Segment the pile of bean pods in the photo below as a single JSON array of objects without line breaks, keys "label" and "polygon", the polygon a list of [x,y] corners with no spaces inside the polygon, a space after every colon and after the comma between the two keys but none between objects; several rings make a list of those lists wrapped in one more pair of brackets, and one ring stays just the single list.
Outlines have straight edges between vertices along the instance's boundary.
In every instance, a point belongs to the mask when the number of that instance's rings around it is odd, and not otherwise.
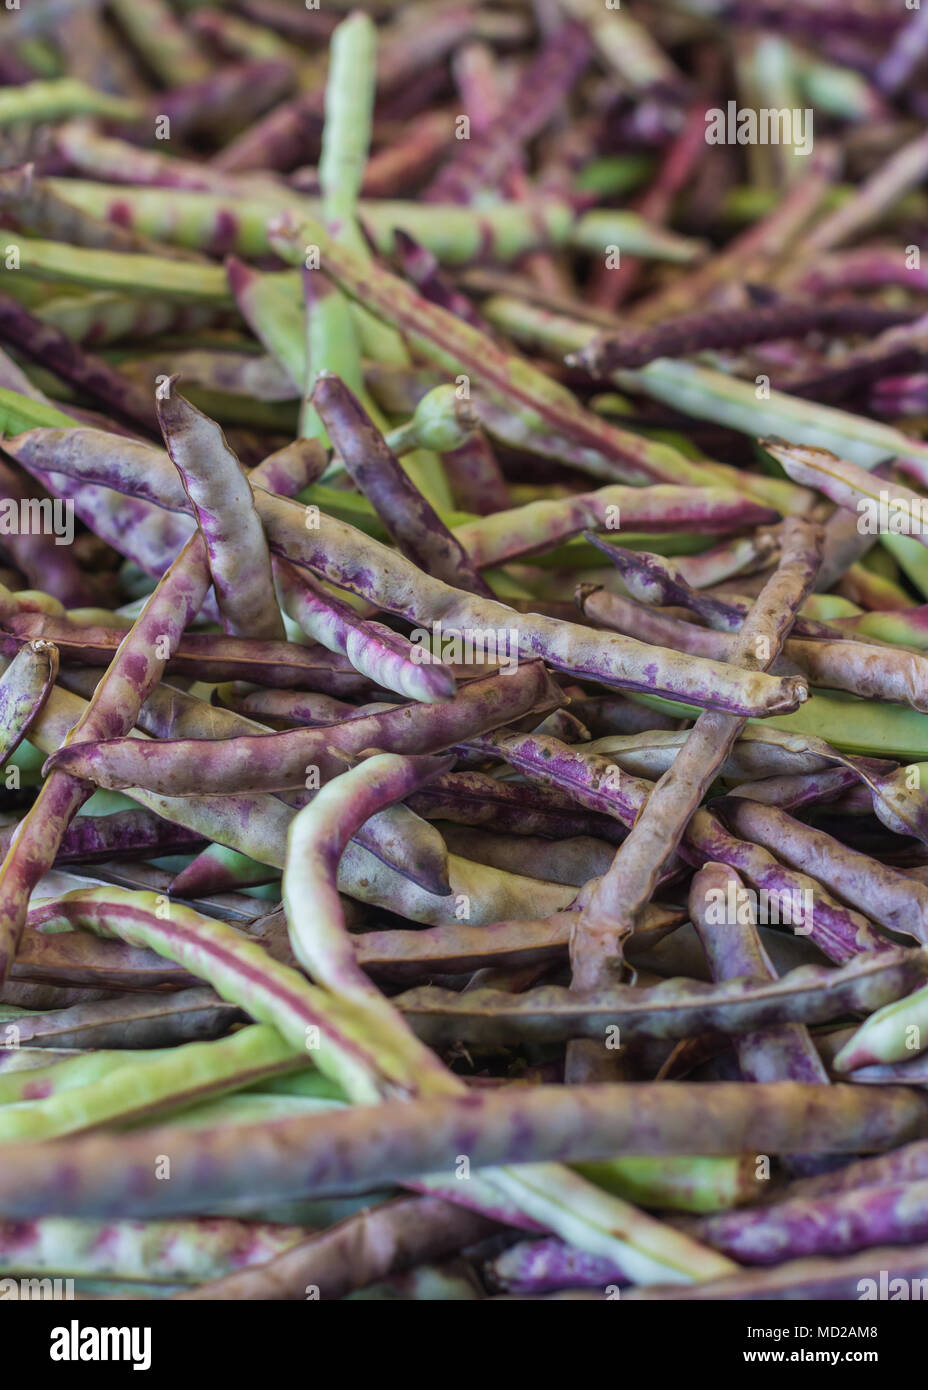
[{"label": "pile of bean pods", "polygon": [[516,0],[302,4],[301,0],[24,0],[0,20],[0,1280],[63,1276],[82,1299],[858,1299],[870,1283],[928,1277],[928,269],[920,264],[928,226],[928,12],[894,0]]}]

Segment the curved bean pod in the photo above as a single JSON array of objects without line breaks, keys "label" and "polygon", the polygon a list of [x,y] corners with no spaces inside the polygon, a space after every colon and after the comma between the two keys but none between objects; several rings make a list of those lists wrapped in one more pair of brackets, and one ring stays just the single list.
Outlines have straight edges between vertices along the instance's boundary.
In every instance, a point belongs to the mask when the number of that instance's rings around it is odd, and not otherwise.
[{"label": "curved bean pod", "polygon": [[240,463],[228,445],[220,427],[194,410],[175,389],[176,375],[165,384],[168,394],[157,397],[158,421],[169,452],[179,472],[205,542],[213,585],[226,630],[232,635],[269,640],[283,640],[286,635],[275,596],[267,541],[254,507],[254,495]]},{"label": "curved bean pod", "polygon": [[885,928],[908,935],[919,941],[928,941],[928,887],[862,853],[848,848],[826,832],[807,825],[774,806],[742,798],[729,798],[725,804],[724,816],[735,832],[776,852],[779,858],[812,874],[819,881]]},{"label": "curved bean pod", "polygon": [[5,763],[15,751],[45,702],[56,678],[58,667],[58,650],[49,642],[40,639],[28,643],[19,652],[0,677],[0,764]]},{"label": "curved bean pod", "polygon": [[[133,627],[124,638],[108,670],[67,738],[86,733],[105,738],[130,730],[143,700],[160,678],[167,656],[200,609],[208,588],[205,548],[197,535],[185,547],[152,594]],[[5,979],[15,955],[31,891],[53,862],[69,822],[92,792],[89,783],[65,774],[49,776],[23,821],[18,834],[0,868],[0,983]]]},{"label": "curved bean pod", "polygon": [[116,936],[132,945],[150,947],[208,982],[223,996],[244,1008],[261,1023],[273,1025],[296,1055],[310,1056],[324,1073],[361,1096],[371,1095],[364,1063],[359,1060],[358,1034],[349,1012],[341,1009],[319,990],[307,983],[297,971],[272,959],[262,947],[229,927],[176,904],[166,905],[158,895],[113,888],[69,893],[31,910],[30,924],[46,927],[57,921]]},{"label": "curved bean pod", "polygon": [[382,687],[424,702],[433,702],[453,697],[456,687],[453,673],[436,659],[384,625],[362,618],[345,602],[327,591],[306,571],[299,571],[285,560],[275,562],[275,574],[283,608],[304,632],[331,651],[343,652],[357,670]]},{"label": "curved bean pod", "polygon": [[492,600],[493,593],[469,558],[466,551],[401,466],[359,401],[341,380],[324,370],[317,378],[312,398],[338,453],[361,492],[368,498],[401,552],[421,570],[442,581]]}]

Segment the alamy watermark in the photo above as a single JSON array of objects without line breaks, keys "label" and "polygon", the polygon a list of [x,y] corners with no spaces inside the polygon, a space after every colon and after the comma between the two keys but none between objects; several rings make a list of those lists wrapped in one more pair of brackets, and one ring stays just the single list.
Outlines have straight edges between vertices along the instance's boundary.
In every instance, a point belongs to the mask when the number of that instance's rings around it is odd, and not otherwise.
[{"label": "alamy watermark", "polygon": [[708,925],[744,926],[754,924],[792,926],[795,935],[809,935],[813,928],[814,897],[811,890],[796,889],[776,890],[762,889],[758,891],[739,885],[729,878],[725,888],[709,888],[706,893],[705,919]]},{"label": "alamy watermark", "polygon": [[928,533],[928,500],[916,497],[893,497],[888,490],[882,489],[877,497],[862,497],[857,503],[858,521],[857,528],[861,535],[874,535],[882,533],[909,535],[923,535]]},{"label": "alamy watermark", "polygon": [[49,1277],[21,1277],[3,1276],[0,1280],[0,1301],[33,1301],[38,1300],[69,1301],[74,1299],[74,1282],[73,1278]]},{"label": "alamy watermark", "polygon": [[117,1361],[132,1362],[132,1370],[149,1370],[152,1362],[152,1327],[126,1326],[82,1326],[78,1319],[71,1319],[69,1325],[51,1328],[49,1354],[50,1360],[62,1362],[89,1361]]},{"label": "alamy watermark", "polygon": [[515,628],[457,628],[446,631],[440,620],[428,628],[415,628],[408,639],[412,645],[411,660],[422,665],[437,660],[447,664],[464,665],[494,665],[499,667],[501,675],[513,674],[518,667],[519,653],[519,631]]},{"label": "alamy watermark", "polygon": [[706,110],[706,144],[751,145],[782,145],[791,147],[795,154],[804,157],[813,153],[813,108],[759,108],[739,107],[735,100],[730,100],[724,109],[719,107]]},{"label": "alamy watermark", "polygon": [[54,535],[55,545],[71,545],[74,539],[74,504],[71,499],[53,498],[20,498],[6,497],[0,500],[0,536],[23,535]]},{"label": "alamy watermark", "polygon": [[857,1284],[858,1296],[859,1301],[928,1301],[928,1278],[919,1278],[891,1277],[888,1270],[879,1270],[877,1279],[870,1277],[859,1280]]}]

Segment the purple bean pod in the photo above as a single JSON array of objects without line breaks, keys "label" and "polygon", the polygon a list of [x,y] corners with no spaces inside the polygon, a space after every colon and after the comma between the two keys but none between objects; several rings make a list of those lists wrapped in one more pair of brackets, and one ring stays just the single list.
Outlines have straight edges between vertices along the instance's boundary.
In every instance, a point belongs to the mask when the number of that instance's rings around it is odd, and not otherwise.
[{"label": "purple bean pod", "polygon": [[[696,810],[744,726],[744,719],[717,711],[702,711],[672,765],[659,779],[608,872],[591,893],[583,908],[583,923],[574,942],[574,974],[580,984],[602,983],[606,976],[605,957],[619,949],[622,936],[634,927],[636,915],[652,897],[661,873],[675,853],[692,814]],[[732,662],[751,670],[766,669],[776,660],[799,608],[811,590],[820,559],[821,529],[797,518],[790,518],[785,524],[778,569],[769,577],[734,642]]]},{"label": "purple bean pod", "polygon": [[486,129],[460,145],[459,152],[446,163],[424,195],[432,202],[468,202],[484,188],[496,186],[509,167],[517,163],[522,149],[552,118],[593,57],[593,45],[584,25],[571,18],[551,33],[543,47],[522,74],[506,110]]},{"label": "purple bean pod", "polygon": [[432,703],[453,697],[456,689],[453,673],[428,651],[415,647],[407,640],[384,625],[361,617],[344,601],[329,592],[305,570],[299,570],[283,560],[275,562],[275,574],[283,608],[304,632],[331,651],[344,653],[354,668],[378,685],[416,700]]},{"label": "purple bean pod", "polygon": [[[850,1086],[817,1087],[790,1082],[759,1084],[665,1082],[653,1085],[583,1087],[537,1086],[492,1088],[414,1100],[404,1099],[244,1127],[230,1125],[202,1131],[159,1126],[129,1133],[66,1137],[52,1145],[25,1143],[11,1147],[0,1170],[0,1207],[8,1218],[23,1219],[53,1214],[89,1217],[158,1217],[184,1214],[261,1191],[268,1199],[355,1192],[425,1173],[451,1172],[459,1154],[468,1154],[473,1168],[556,1159],[571,1161],[623,1154],[718,1154],[795,1151],[797,1144],[830,1153],[875,1151],[913,1139],[928,1127],[925,1099],[908,1090],[888,1087],[874,1093]],[[151,1161],[152,1152],[172,1155],[172,1181],[159,1181]]]},{"label": "purple bean pod", "polygon": [[157,397],[158,420],[169,452],[179,473],[205,543],[214,590],[226,630],[230,635],[276,641],[284,639],[284,626],[275,596],[270,557],[263,528],[254,507],[253,493],[240,462],[231,451],[220,428],[192,406],[175,390],[175,376],[166,383],[167,394]]},{"label": "purple bean pod", "polygon": [[[291,501],[257,490],[255,503],[274,552],[312,570],[316,575],[365,597],[379,608],[405,616],[420,624],[441,620],[445,632],[465,628],[510,630],[512,609],[453,588],[420,571],[395,552],[330,517],[318,517],[318,528],[306,529],[306,510]],[[533,614],[523,615],[515,631],[523,657],[544,659],[557,668],[627,688],[639,689],[750,715],[794,709],[805,698],[806,686],[793,678],[776,678],[754,672],[734,672],[729,665],[682,658],[667,649],[643,647],[636,642]],[[167,456],[152,448],[143,474],[126,467],[112,436],[85,431],[75,448],[65,437],[76,432],[41,429],[29,431],[6,445],[27,467],[58,470],[66,463],[72,477],[99,483],[180,512],[190,505]]]},{"label": "purple bean pod", "polygon": [[[168,653],[200,609],[208,588],[205,548],[196,535],[185,547],[152,594],[135,624],[125,637],[69,738],[87,733],[106,740],[131,729],[142,702],[159,679]],[[0,982],[6,978],[16,952],[31,891],[53,862],[68,824],[93,790],[91,783],[65,775],[49,775],[21,825],[19,832],[0,869]]]},{"label": "purple bean pod", "polygon": [[[42,524],[18,528],[3,536],[3,546],[16,565],[26,576],[34,587],[40,587],[69,607],[93,603],[97,597],[93,586],[75,562],[69,546],[58,543],[58,535],[67,536],[68,520],[66,507],[56,506],[53,499],[58,491],[54,484],[57,480],[38,478],[43,487],[41,492],[27,486],[31,479],[21,476],[0,459],[0,495],[16,504],[21,515],[37,514]],[[48,535],[54,529],[55,537]]]},{"label": "purple bean pod", "polygon": [[803,965],[772,981],[747,977],[711,984],[682,977],[646,987],[614,985],[582,990],[545,985],[514,996],[492,989],[457,992],[430,986],[408,991],[394,999],[418,1035],[437,1048],[456,1041],[502,1043],[524,1041],[560,1041],[576,1037],[603,1040],[611,1027],[620,1027],[624,1038],[683,1038],[710,1030],[739,1035],[786,1023],[813,1023],[840,1017],[845,1010],[871,1012],[903,997],[925,980],[928,959],[922,951],[893,948],[887,953],[866,953],[836,970]]},{"label": "purple bean pod", "polygon": [[325,453],[319,441],[310,439],[297,439],[269,455],[249,473],[248,478],[250,484],[284,497],[294,497],[305,488],[310,486],[319,479],[327,466]]},{"label": "purple bean pod", "polygon": [[583,367],[595,376],[606,377],[616,369],[639,368],[660,357],[683,357],[711,349],[732,349],[779,339],[804,336],[812,332],[826,330],[851,333],[876,333],[913,319],[912,310],[895,310],[856,304],[800,303],[781,300],[771,305],[752,305],[743,309],[696,313],[669,319],[657,325],[613,335],[600,335],[580,351],[568,357],[568,364]]},{"label": "purple bean pod", "polygon": [[0,339],[11,344],[79,390],[86,392],[108,410],[127,423],[149,435],[154,435],[156,424],[154,409],[147,396],[118,371],[75,344],[57,328],[36,318],[10,296],[0,296]]},{"label": "purple bean pod", "polygon": [[318,374],[312,399],[338,453],[361,492],[366,495],[402,553],[425,572],[490,600],[494,595],[468,558],[467,553],[408,477],[355,396],[340,379],[325,371]]},{"label": "purple bean pod", "polygon": [[741,798],[732,798],[726,802],[725,817],[734,831],[765,847],[774,849],[779,858],[806,871],[884,928],[924,941],[928,940],[928,888],[869,856],[847,847],[825,832],[806,825],[776,807]]},{"label": "purple bean pod", "polygon": [[322,764],[331,751],[358,755],[371,747],[389,747],[396,752],[420,753],[440,751],[526,714],[540,715],[563,703],[561,694],[541,663],[530,663],[508,676],[494,675],[469,683],[453,700],[429,704],[406,705],[330,727],[241,736],[229,739],[143,741],[113,738],[104,743],[87,744],[78,754],[64,748],[49,761],[49,766],[73,771],[111,789],[140,785],[169,796],[266,791],[305,786],[308,765]]},{"label": "purple bean pod", "polygon": [[0,677],[0,765],[4,764],[14,753],[44,705],[55,682],[58,669],[58,651],[54,645],[43,640],[26,643]]},{"label": "purple bean pod", "polygon": [[[312,647],[292,643],[230,637],[214,633],[190,633],[181,638],[165,669],[195,678],[208,677],[218,681],[252,680],[282,688],[312,686],[335,695],[358,694],[370,690],[370,682],[355,671],[350,663],[318,646]],[[83,626],[45,613],[21,612],[5,618],[0,633],[0,645],[14,649],[27,640],[44,639],[56,643],[64,662],[107,666],[125,634],[120,627]]]}]

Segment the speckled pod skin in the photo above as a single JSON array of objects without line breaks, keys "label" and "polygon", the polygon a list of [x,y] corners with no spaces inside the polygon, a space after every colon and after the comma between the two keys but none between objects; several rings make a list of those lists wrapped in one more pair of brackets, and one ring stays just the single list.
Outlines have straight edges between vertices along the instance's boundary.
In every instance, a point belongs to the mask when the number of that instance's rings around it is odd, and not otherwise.
[{"label": "speckled pod skin", "polygon": [[16,347],[34,361],[40,362],[79,390],[85,391],[105,410],[148,435],[154,434],[155,421],[154,410],[148,396],[117,370],[74,343],[59,329],[35,317],[8,295],[0,298],[0,338]]},{"label": "speckled pod skin", "polygon": [[49,642],[40,639],[23,646],[0,677],[0,765],[13,754],[45,702],[57,676],[58,666],[58,650]]},{"label": "speckled pod skin", "polygon": [[[0,1206],[9,1217],[25,1218],[40,1214],[150,1217],[189,1213],[206,1199],[214,1203],[261,1189],[268,1198],[361,1191],[370,1183],[450,1170],[456,1155],[467,1152],[474,1167],[548,1159],[577,1160],[618,1153],[730,1153],[748,1149],[772,1153],[804,1147],[824,1152],[857,1152],[877,1149],[916,1138],[928,1125],[924,1098],[897,1087],[874,1093],[847,1086],[811,1087],[789,1082],[767,1084],[709,1083],[696,1088],[682,1082],[650,1085],[565,1088],[538,1086],[402,1101],[277,1122],[259,1129],[230,1127],[197,1133],[163,1128],[131,1135],[78,1137],[49,1147],[24,1144],[10,1151],[0,1171]],[[173,1154],[171,1183],[157,1182],[150,1163],[152,1148]]]},{"label": "speckled pod skin", "polygon": [[[723,862],[747,879],[752,887],[780,895],[810,894],[813,907],[810,921],[803,919],[803,925],[811,928],[810,939],[833,961],[842,964],[861,951],[887,949],[890,943],[862,915],[833,898],[812,877],[783,865],[767,850],[733,835],[712,812],[702,807],[691,816],[680,847],[681,857],[698,865],[708,859]],[[621,765],[621,754],[614,759],[536,735],[493,739],[500,755],[530,778],[569,792],[583,807],[615,817],[631,828],[655,784],[626,772],[616,778],[614,768]]]},{"label": "speckled pod skin", "polygon": [[589,492],[572,494],[562,499],[532,502],[517,508],[495,512],[485,518],[456,527],[454,533],[476,565],[489,566],[534,553],[584,531],[587,527],[606,526],[618,516],[623,528],[648,532],[691,528],[702,533],[722,532],[774,520],[775,512],[722,486],[676,487],[665,483],[640,488],[615,484]]},{"label": "speckled pod skin", "polygon": [[424,572],[491,600],[492,592],[471,562],[465,549],[446,527],[436,512],[411,481],[356,398],[339,379],[323,372],[318,378],[312,398],[337,451],[360,490],[368,497],[401,552]]},{"label": "speckled pod skin", "polygon": [[[711,889],[726,891],[733,878],[736,889],[743,887],[727,868],[709,863],[693,877],[689,897],[691,917],[707,955],[714,980],[720,982],[744,976],[776,980],[776,972],[765,951],[754,922],[727,921],[722,924],[707,919],[707,896]],[[745,1079],[759,1081],[793,1080],[827,1085],[828,1077],[806,1028],[798,1024],[785,1024],[757,1034],[742,1035],[735,1043],[739,1064]]]},{"label": "speckled pod skin", "polygon": [[745,1270],[734,1276],[686,1287],[663,1285],[628,1290],[621,1295],[625,1301],[659,1300],[715,1301],[724,1300],[753,1301],[858,1301],[864,1296],[871,1298],[898,1297],[903,1289],[908,1289],[912,1280],[925,1278],[928,1270],[928,1245],[910,1247],[888,1246],[869,1249],[851,1256],[836,1258],[813,1258],[788,1261],[772,1269]]},{"label": "speckled pod skin", "polygon": [[250,1265],[260,1265],[307,1237],[305,1227],[213,1217],[180,1222],[85,1222],[52,1217],[32,1223],[0,1222],[0,1267],[6,1273],[49,1270],[72,1277],[94,1276],[107,1278],[192,1283],[218,1278]]},{"label": "speckled pod skin", "polygon": [[928,1239],[928,1182],[916,1182],[879,1185],[812,1198],[788,1198],[757,1210],[714,1214],[686,1224],[693,1234],[722,1250],[743,1265],[774,1264],[810,1256],[840,1256],[877,1246],[918,1244]]},{"label": "speckled pod skin", "polygon": [[[605,959],[619,948],[623,933],[634,928],[637,915],[651,898],[661,874],[682,839],[685,829],[744,725],[744,718],[713,710],[701,712],[671,767],[659,778],[643,810],[617,852],[613,865],[593,890],[583,908],[583,922],[573,949],[574,977],[579,985],[599,983],[608,978]],[[751,671],[767,669],[776,660],[799,608],[811,589],[819,564],[822,540],[820,528],[794,517],[784,521],[780,559],[733,642],[732,662]]]},{"label": "speckled pod skin", "polygon": [[206,546],[212,582],[226,631],[231,635],[278,641],[285,638],[284,626],[276,600],[267,541],[254,507],[253,493],[240,462],[229,447],[219,426],[192,408],[176,389],[176,377],[166,383],[167,394],[157,399],[158,423],[192,506]]},{"label": "speckled pod skin", "polygon": [[928,967],[926,953],[895,948],[885,953],[869,953],[834,971],[806,965],[764,984],[749,976],[713,984],[678,977],[647,988],[614,985],[589,990],[566,990],[558,986],[545,986],[512,996],[496,990],[469,990],[461,994],[431,986],[405,993],[396,1000],[420,1035],[437,1047],[458,1040],[503,1043],[529,1037],[537,1041],[553,1041],[573,1037],[602,1038],[609,1026],[621,1027],[623,1036],[682,1038],[706,1031],[741,1034],[784,1023],[810,1023],[840,1017],[845,1008],[869,1013],[906,994],[922,980]]},{"label": "speckled pod skin", "polygon": [[919,941],[928,941],[928,887],[844,845],[823,831],[807,826],[777,807],[739,798],[727,802],[726,818],[734,831],[757,843],[776,850],[777,855],[789,864],[800,866],[884,928],[905,934]]},{"label": "speckled pod skin", "polygon": [[435,1196],[404,1196],[357,1214],[323,1232],[305,1237],[300,1245],[292,1244],[256,1268],[244,1268],[176,1296],[183,1300],[305,1300],[307,1287],[315,1286],[321,1299],[339,1298],[408,1267],[451,1254],[492,1234],[498,1228],[492,1220]]},{"label": "speckled pod skin", "polygon": [[[116,655],[69,737],[80,729],[106,739],[131,729],[141,703],[162,674],[167,654],[199,611],[209,586],[204,547],[198,535],[183,549],[146,604],[137,621],[123,639]],[[65,774],[47,777],[0,869],[0,981],[5,979],[15,954],[31,891],[53,862],[67,825],[92,792],[92,784]]]},{"label": "speckled pod skin", "polygon": [[[98,861],[115,858],[180,853],[202,846],[202,838],[138,807],[101,816],[83,815],[76,817],[63,836],[54,864]],[[14,828],[5,828],[0,831],[0,850],[7,852]]]},{"label": "speckled pod skin", "polygon": [[453,697],[456,687],[453,673],[437,661],[429,662],[414,659],[414,649],[407,640],[384,625],[360,617],[351,606],[327,590],[306,571],[300,571],[285,561],[275,561],[275,578],[283,607],[305,633],[330,650],[345,653],[354,668],[378,685],[417,700],[432,702]]},{"label": "speckled pod skin", "polygon": [[[318,576],[353,591],[381,608],[423,623],[441,620],[446,631],[469,627],[509,629],[512,609],[465,593],[424,574],[399,555],[331,517],[319,517],[319,529],[307,530],[304,509],[293,501],[256,492],[256,505],[273,551],[311,569]],[[520,655],[545,659],[553,666],[616,685],[685,698],[695,703],[752,715],[792,710],[804,697],[805,686],[794,678],[735,671],[728,665],[685,658],[669,651],[533,614],[523,615],[518,627]],[[89,431],[36,430],[9,443],[9,451],[27,466],[68,473],[73,477],[97,482],[180,512],[188,507],[186,496],[165,455],[151,449],[143,475],[125,466],[112,438]]]},{"label": "speckled pod skin", "polygon": [[[561,694],[540,663],[530,663],[508,676],[494,675],[469,683],[454,700],[429,704],[405,705],[362,719],[354,719],[329,727],[250,735],[218,743],[213,738],[196,741],[195,749],[173,739],[144,744],[145,752],[138,758],[139,740],[110,741],[82,750],[80,766],[99,785],[119,786],[140,785],[168,795],[252,792],[305,786],[308,766],[319,765],[325,773],[327,755],[333,752],[358,754],[370,747],[390,747],[397,752],[436,752],[459,743],[468,737],[530,713],[540,715],[563,702]],[[189,784],[182,772],[187,755],[195,755],[196,763],[189,763]],[[164,774],[158,771],[158,762],[166,764]]]}]

